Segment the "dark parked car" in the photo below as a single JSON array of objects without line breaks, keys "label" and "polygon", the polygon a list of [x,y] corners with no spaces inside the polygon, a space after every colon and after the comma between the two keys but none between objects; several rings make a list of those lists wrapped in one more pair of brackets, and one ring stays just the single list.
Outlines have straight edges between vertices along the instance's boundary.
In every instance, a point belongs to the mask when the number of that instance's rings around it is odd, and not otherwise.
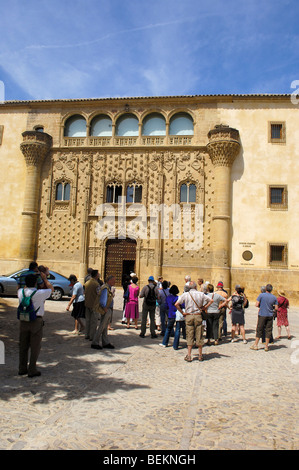
[{"label": "dark parked car", "polygon": [[[53,271],[49,271],[49,275],[48,277],[49,281],[54,287],[54,291],[51,296],[51,300],[60,300],[64,296],[70,296],[71,292],[70,281],[64,276]],[[12,274],[0,276],[0,295],[16,295],[18,287],[18,280],[22,273],[28,270],[23,268],[22,270],[12,273]]]}]

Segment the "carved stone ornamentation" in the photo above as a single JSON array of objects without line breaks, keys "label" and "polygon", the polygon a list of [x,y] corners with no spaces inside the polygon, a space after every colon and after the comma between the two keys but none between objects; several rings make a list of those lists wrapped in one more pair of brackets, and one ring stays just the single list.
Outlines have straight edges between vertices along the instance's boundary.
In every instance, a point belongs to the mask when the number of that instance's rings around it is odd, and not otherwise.
[{"label": "carved stone ornamentation", "polygon": [[240,150],[239,133],[236,129],[231,128],[225,125],[221,125],[217,126],[208,133],[209,142],[207,146],[207,149],[212,161],[214,166],[227,166],[231,167],[234,161]]},{"label": "carved stone ornamentation", "polygon": [[35,131],[25,131],[22,135],[23,137],[23,141],[20,145],[21,150],[25,158],[26,164],[28,166],[35,166],[37,167],[43,163],[44,159],[49,152],[52,144],[52,137],[46,133]]}]

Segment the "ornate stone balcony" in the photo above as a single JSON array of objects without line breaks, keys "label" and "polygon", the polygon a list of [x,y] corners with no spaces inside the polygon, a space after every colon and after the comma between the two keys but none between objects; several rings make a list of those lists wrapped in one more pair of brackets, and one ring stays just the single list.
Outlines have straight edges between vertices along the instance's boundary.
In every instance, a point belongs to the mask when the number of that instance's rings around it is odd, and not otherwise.
[{"label": "ornate stone balcony", "polygon": [[118,147],[159,146],[185,146],[192,145],[193,141],[193,136],[185,136],[181,135],[179,136],[130,136],[122,137],[118,136],[112,137],[97,137],[93,136],[85,137],[63,137],[61,146],[70,148],[77,147]]},{"label": "ornate stone balcony", "polygon": [[101,147],[112,146],[112,137],[64,137],[62,141],[62,146],[65,147]]}]

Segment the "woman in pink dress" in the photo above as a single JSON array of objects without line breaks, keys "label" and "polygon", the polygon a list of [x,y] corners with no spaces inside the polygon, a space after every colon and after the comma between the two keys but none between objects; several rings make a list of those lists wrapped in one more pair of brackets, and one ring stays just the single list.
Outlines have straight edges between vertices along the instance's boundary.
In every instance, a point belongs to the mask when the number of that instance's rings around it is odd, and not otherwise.
[{"label": "woman in pink dress", "polygon": [[135,323],[135,327],[136,331],[138,328],[137,324],[138,322],[139,314],[138,301],[139,291],[139,287],[137,284],[138,280],[137,276],[132,278],[132,282],[128,287],[128,294],[127,301],[125,309],[125,316],[127,319],[127,327],[129,330],[130,326],[130,319],[134,319]]},{"label": "woman in pink dress", "polygon": [[282,338],[281,337],[281,327],[285,325],[288,336],[288,339],[291,339],[289,324],[288,319],[288,312],[289,302],[287,298],[285,297],[285,293],[280,291],[278,299],[277,297],[278,304],[277,319],[278,335],[276,339]]}]

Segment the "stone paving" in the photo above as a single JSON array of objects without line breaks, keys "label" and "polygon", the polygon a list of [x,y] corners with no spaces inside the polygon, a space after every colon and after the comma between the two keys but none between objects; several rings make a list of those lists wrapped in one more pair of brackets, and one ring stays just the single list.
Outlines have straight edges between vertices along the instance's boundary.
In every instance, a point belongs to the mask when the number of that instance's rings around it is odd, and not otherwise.
[{"label": "stone paving", "polygon": [[[197,350],[193,348],[193,362],[185,363],[186,341],[181,339],[181,349],[174,351],[171,338],[169,348],[160,348],[161,336],[153,340],[148,333],[143,340],[132,326],[128,331],[121,321],[122,291],[117,290],[113,320],[114,329],[110,333],[115,350],[93,350],[83,335],[75,336],[71,334],[74,326],[70,313],[65,310],[68,301],[47,301],[43,343],[38,365],[42,375],[36,379],[18,375],[18,322],[16,318],[17,298],[0,298],[0,339],[5,345],[5,364],[0,364],[1,398],[2,403],[0,445],[1,450],[153,450],[174,451],[219,450],[297,450],[299,446],[298,412],[299,334],[299,308],[290,308],[289,318],[293,340],[287,340],[285,330],[282,339],[276,341],[266,353],[260,343],[258,352],[249,349],[254,340],[257,312],[253,299],[246,313],[246,327],[248,344],[230,342],[230,335],[217,346],[204,346],[204,362],[197,361]],[[278,333],[275,323],[274,336]],[[230,320],[227,327],[230,333]]]}]

